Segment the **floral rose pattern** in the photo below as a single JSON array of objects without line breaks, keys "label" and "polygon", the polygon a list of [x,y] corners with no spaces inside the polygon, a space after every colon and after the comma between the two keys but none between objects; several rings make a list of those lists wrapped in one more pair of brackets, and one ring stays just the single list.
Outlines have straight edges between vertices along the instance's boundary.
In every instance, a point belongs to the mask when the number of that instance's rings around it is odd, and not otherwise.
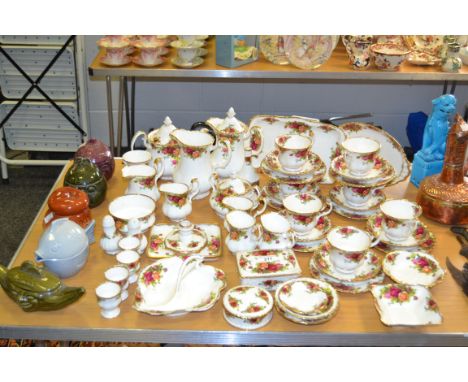
[{"label": "floral rose pattern", "polygon": [[193,159],[197,159],[201,157],[205,152],[205,149],[201,148],[184,147],[183,150],[186,155]]},{"label": "floral rose pattern", "polygon": [[261,262],[257,263],[255,267],[253,267],[252,271],[258,273],[274,273],[282,271],[286,268],[287,268],[287,264],[279,262],[269,261],[264,261],[266,262]]},{"label": "floral rose pattern", "polygon": [[308,225],[312,223],[313,219],[314,218],[310,216],[300,215],[292,214],[294,215],[291,215],[295,222],[302,225]]},{"label": "floral rose pattern", "polygon": [[343,238],[347,238],[352,235],[356,233],[356,230],[352,228],[348,227],[342,227],[337,231],[341,236]]},{"label": "floral rose pattern", "polygon": [[311,127],[307,124],[303,122],[294,121],[288,122],[287,122],[284,127],[292,130],[298,133],[304,133],[308,131],[310,131]]},{"label": "floral rose pattern", "polygon": [[157,251],[163,244],[164,246],[164,236],[160,234],[154,234],[156,235],[152,235],[150,239],[150,248],[155,251]]},{"label": "floral rose pattern", "polygon": [[167,268],[164,268],[162,264],[158,264],[156,265],[151,267],[145,272],[140,276],[141,279],[147,287],[149,285],[154,286],[160,282],[162,274],[167,271]]},{"label": "floral rose pattern", "polygon": [[415,296],[415,290],[411,286],[405,285],[400,285],[393,284],[383,287],[380,292],[380,298],[384,298],[390,300],[391,303],[398,303],[400,304],[408,302],[412,298],[417,300],[417,296]]},{"label": "floral rose pattern", "polygon": [[420,272],[425,273],[423,274],[434,275],[437,271],[438,269],[436,263],[432,260],[424,256],[422,256],[416,253],[412,253],[414,254],[409,255],[407,259],[412,261],[414,267]]},{"label": "floral rose pattern", "polygon": [[172,205],[178,208],[179,208],[183,207],[186,203],[187,200],[185,196],[168,195],[167,198],[168,202]]},{"label": "floral rose pattern", "polygon": [[154,187],[155,183],[155,178],[153,177],[139,177],[135,178],[135,180],[137,183],[145,189],[150,189]]},{"label": "floral rose pattern", "polygon": [[425,309],[430,311],[437,312],[438,314],[439,310],[437,303],[432,299],[430,298],[427,298],[427,306],[426,304]]},{"label": "floral rose pattern", "polygon": [[263,118],[263,121],[267,122],[271,124],[272,124],[277,121],[278,121],[278,119],[274,117],[267,117]]}]

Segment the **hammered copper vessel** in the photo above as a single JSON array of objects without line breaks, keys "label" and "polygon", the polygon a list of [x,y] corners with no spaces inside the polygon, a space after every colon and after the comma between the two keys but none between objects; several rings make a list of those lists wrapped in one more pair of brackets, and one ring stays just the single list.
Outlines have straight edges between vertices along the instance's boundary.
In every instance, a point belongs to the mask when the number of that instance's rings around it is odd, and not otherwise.
[{"label": "hammered copper vessel", "polygon": [[459,115],[455,115],[454,123],[449,131],[447,138],[446,149],[443,168],[441,173],[427,177],[421,183],[416,199],[417,203],[422,206],[424,215],[429,218],[444,224],[468,224],[468,184],[464,179],[465,156],[468,143],[468,125]]}]

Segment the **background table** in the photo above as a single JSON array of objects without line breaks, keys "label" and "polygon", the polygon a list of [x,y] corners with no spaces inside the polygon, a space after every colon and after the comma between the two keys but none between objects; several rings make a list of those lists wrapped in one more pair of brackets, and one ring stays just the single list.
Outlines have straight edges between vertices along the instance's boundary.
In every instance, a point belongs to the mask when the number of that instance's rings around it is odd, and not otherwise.
[{"label": "background table", "polygon": [[[104,253],[97,242],[91,245],[89,259],[84,269],[77,275],[64,281],[69,286],[85,286],[86,294],[77,302],[59,311],[24,313],[1,289],[0,294],[0,338],[16,338],[111,341],[212,344],[317,345],[468,345],[468,300],[449,274],[432,291],[444,318],[442,325],[411,328],[401,327],[386,327],[380,321],[370,293],[354,295],[340,293],[340,306],[336,317],[326,323],[315,326],[304,326],[290,322],[275,311],[273,319],[265,328],[251,332],[239,330],[230,326],[223,318],[221,300],[209,311],[189,314],[178,317],[156,317],[137,312],[131,307],[134,295],[135,284],[129,288],[130,298],[121,305],[121,314],[117,319],[108,320],[101,317],[94,292],[95,287],[104,281],[104,271],[117,262],[115,258]],[[458,254],[459,244],[447,227],[422,219],[435,234],[437,241],[433,253],[444,267],[446,255],[460,268],[465,260]],[[109,181],[107,197],[104,203],[91,211],[96,222],[96,238],[98,242],[102,234],[102,219],[111,200],[124,193],[126,182],[121,177],[121,161],[117,160],[114,177]],[[42,219],[47,211],[44,205],[32,225],[10,266],[16,266],[27,260],[31,260],[42,231]],[[240,283],[234,257],[224,245],[222,257],[211,264],[226,271],[228,289]],[[188,218],[195,223],[221,223],[206,199],[194,201],[193,212]],[[416,190],[412,184],[402,183],[386,190],[386,196],[415,198]],[[351,221],[332,212],[331,217],[333,224],[352,224],[364,228],[365,222]],[[309,277],[308,262],[311,254],[296,253],[304,275]],[[162,215],[160,199],[156,214],[158,223],[169,221]],[[62,172],[54,188],[62,184],[65,172],[70,163]],[[142,266],[155,260],[143,257]],[[331,186],[322,186],[324,192]]]}]

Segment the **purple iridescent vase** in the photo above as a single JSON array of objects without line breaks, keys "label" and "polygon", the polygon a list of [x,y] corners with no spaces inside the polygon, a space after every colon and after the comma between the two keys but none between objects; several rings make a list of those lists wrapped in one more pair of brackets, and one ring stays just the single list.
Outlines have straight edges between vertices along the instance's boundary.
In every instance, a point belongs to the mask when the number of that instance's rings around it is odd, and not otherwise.
[{"label": "purple iridescent vase", "polygon": [[115,163],[114,158],[109,148],[106,144],[99,140],[94,138],[91,138],[84,144],[79,147],[75,154],[75,158],[84,157],[90,159],[99,169],[103,174],[107,180],[111,179],[114,172],[115,167]]}]

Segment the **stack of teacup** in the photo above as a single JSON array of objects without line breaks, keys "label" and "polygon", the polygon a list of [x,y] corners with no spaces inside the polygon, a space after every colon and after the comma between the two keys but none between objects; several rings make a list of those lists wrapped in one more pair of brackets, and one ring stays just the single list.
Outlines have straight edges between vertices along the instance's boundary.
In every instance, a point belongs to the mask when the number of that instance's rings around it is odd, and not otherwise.
[{"label": "stack of teacup", "polygon": [[384,278],[381,259],[370,248],[378,244],[379,239],[374,240],[368,232],[352,226],[345,227],[334,227],[328,232],[326,242],[319,247],[314,253],[310,261],[310,269],[313,275],[327,281],[339,291],[351,293],[359,293],[368,291],[373,283],[381,283]]},{"label": "stack of teacup", "polygon": [[202,47],[206,44],[204,40],[209,36],[199,36],[195,35],[191,36],[185,35],[187,36],[178,36],[178,40],[171,42],[171,47],[175,48],[178,54],[171,61],[173,65],[183,68],[193,68],[198,66],[202,64],[204,60],[202,58],[208,51]]},{"label": "stack of teacup", "polygon": [[367,228],[379,241],[377,248],[385,252],[401,250],[410,251],[430,251],[435,243],[434,235],[428,229],[419,219],[422,212],[422,207],[415,203],[405,199],[392,199],[385,202],[380,205],[378,213],[370,217],[367,222]]},{"label": "stack of teacup", "polygon": [[354,219],[366,219],[377,212],[380,204],[385,201],[385,196],[381,191],[384,186],[389,184],[394,179],[395,171],[392,165],[381,157],[379,155],[381,147],[380,143],[372,139],[365,137],[355,137],[346,139],[341,145],[342,153],[331,162],[330,172],[335,178],[339,185],[331,189],[329,195],[330,199],[333,204],[334,211],[343,216]]},{"label": "stack of teacup", "polygon": [[129,56],[133,51],[133,49],[130,44],[131,44],[130,39],[125,36],[119,35],[109,35],[102,38],[97,41],[97,45],[105,51],[105,54],[100,58],[100,62],[106,65],[111,66],[120,66],[128,64],[131,62],[131,58]]},{"label": "stack of teacup", "polygon": [[161,64],[165,61],[163,56],[169,52],[168,47],[167,49],[168,42],[167,38],[162,38],[158,36],[149,35],[145,36],[139,36],[139,38],[131,43],[133,47],[138,49],[139,54],[131,58],[134,63],[140,66],[149,67],[153,67]]},{"label": "stack of teacup", "polygon": [[[320,197],[320,189],[318,184],[326,174],[326,166],[318,156],[312,152],[312,135],[308,136],[295,134],[286,134],[275,137],[275,149],[266,155],[261,164],[262,171],[270,178],[262,193],[267,197],[268,203],[271,207],[278,209],[286,208],[286,213],[296,235],[296,244],[295,249],[305,251],[315,248],[331,225],[328,219],[320,214],[327,208],[326,204]],[[308,224],[295,224],[301,219]],[[287,201],[288,207],[283,203]]]}]

